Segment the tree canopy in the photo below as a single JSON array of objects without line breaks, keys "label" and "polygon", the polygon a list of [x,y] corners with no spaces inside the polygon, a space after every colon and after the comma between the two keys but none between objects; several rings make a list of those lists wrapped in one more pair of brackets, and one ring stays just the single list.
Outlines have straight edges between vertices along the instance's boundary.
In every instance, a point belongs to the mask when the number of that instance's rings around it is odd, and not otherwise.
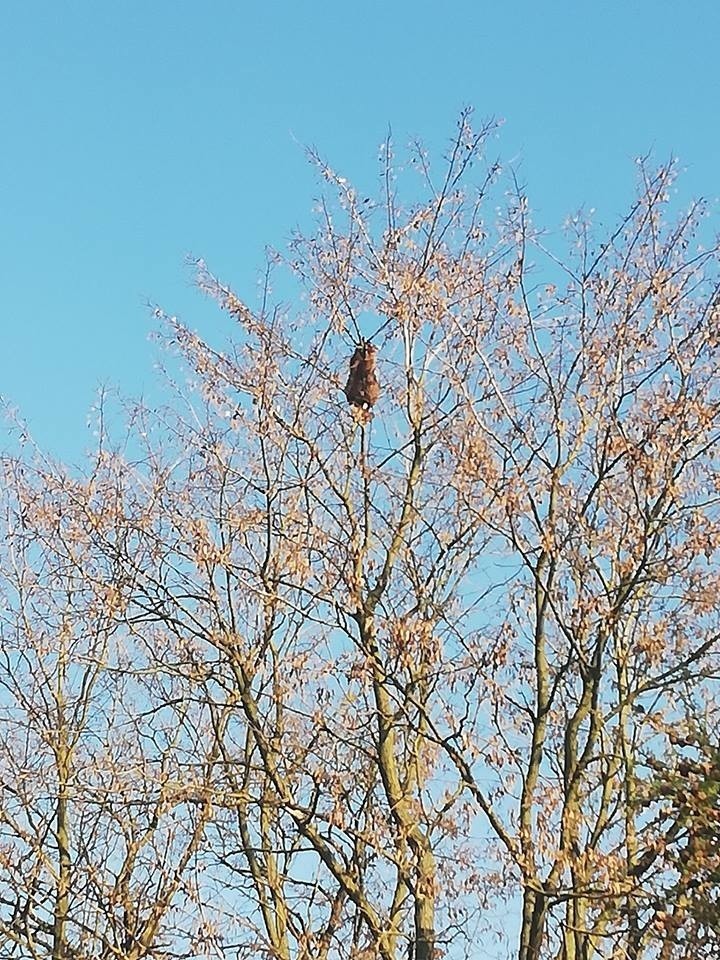
[{"label": "tree canopy", "polygon": [[[522,184],[488,154],[496,128],[464,116],[441,164],[416,143],[398,165],[390,141],[381,150],[378,195],[366,197],[314,156],[325,185],[314,230],[294,236],[286,253],[271,252],[257,305],[197,264],[198,285],[228,316],[229,341],[221,347],[159,310],[162,337],[188,373],[169,375],[167,407],[126,404],[126,430],[100,425],[97,448],[82,471],[57,464],[29,443],[3,459],[0,595],[0,940],[4,957],[66,960],[212,957],[326,960],[517,956],[519,960],[720,956],[718,905],[719,429],[720,271],[702,200],[681,209],[673,191],[675,164],[638,163],[638,190],[627,215],[604,231],[582,213],[568,219],[560,238],[536,227]],[[380,394],[372,410],[349,406],[344,392],[352,353],[367,342],[373,345]]]}]

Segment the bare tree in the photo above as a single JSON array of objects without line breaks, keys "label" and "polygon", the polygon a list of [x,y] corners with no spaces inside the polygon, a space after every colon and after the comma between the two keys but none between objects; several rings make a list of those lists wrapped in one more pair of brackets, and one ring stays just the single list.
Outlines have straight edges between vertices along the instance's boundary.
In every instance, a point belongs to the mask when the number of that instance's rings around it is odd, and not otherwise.
[{"label": "bare tree", "polygon": [[[288,256],[273,255],[256,310],[198,263],[199,284],[237,324],[227,348],[213,346],[175,318],[163,317],[165,338],[193,373],[166,411],[133,410],[130,440],[122,449],[104,445],[90,476],[81,482],[47,465],[33,476],[8,461],[6,590],[5,721],[24,745],[4,739],[3,765],[15,764],[3,822],[4,854],[16,867],[0,892],[5,934],[20,956],[264,955],[282,960],[477,956],[498,935],[518,936],[518,960],[669,957],[663,938],[678,815],[657,813],[657,763],[674,753],[682,702],[713,701],[718,665],[718,364],[720,313],[717,247],[696,243],[705,207],[671,210],[672,163],[654,172],[641,163],[638,197],[617,228],[601,236],[582,215],[567,223],[567,256],[533,224],[524,190],[484,154],[495,127],[474,130],[464,114],[437,181],[420,144],[411,150],[406,203],[402,203],[389,142],[382,155],[380,199],[364,199],[315,156],[330,190],[313,235],[295,237]],[[343,394],[351,354],[373,343],[381,390],[371,414],[354,417]],[[695,921],[677,896],[672,911],[673,935]],[[37,753],[47,765],[40,774],[23,758]],[[498,910],[517,918],[503,931]]]},{"label": "bare tree", "polygon": [[175,696],[171,682],[157,677],[155,648],[151,659],[127,629],[124,583],[116,548],[133,534],[122,509],[120,488],[99,459],[94,475],[81,482],[38,458],[33,465],[8,462],[4,473],[4,531],[0,673],[2,736],[0,740],[0,939],[3,956],[60,960],[85,957],[134,959],[187,953],[159,947],[171,922],[173,944],[190,944],[197,935],[198,919],[193,901],[192,879],[211,808],[209,777],[216,748],[192,703]]}]

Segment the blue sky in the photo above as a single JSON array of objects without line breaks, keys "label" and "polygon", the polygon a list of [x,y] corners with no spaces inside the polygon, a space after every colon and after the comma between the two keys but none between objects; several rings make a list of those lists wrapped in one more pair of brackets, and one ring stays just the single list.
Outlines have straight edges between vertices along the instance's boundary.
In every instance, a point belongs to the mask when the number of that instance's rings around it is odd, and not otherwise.
[{"label": "blue sky", "polygon": [[603,221],[612,222],[633,194],[635,156],[650,150],[661,159],[676,153],[685,166],[682,194],[717,197],[720,153],[718,54],[720,7],[716,0],[547,0],[425,2],[232,2],[228,0],[4,0],[0,14],[0,331],[0,393],[22,409],[37,440],[52,452],[76,460],[91,443],[85,419],[100,383],[117,384],[125,394],[156,394],[150,301],[208,332],[226,322],[193,289],[185,255],[201,256],[251,302],[266,243],[281,246],[295,225],[307,221],[318,187],[300,145],[311,144],[349,178],[369,185],[375,176],[377,148],[391,123],[398,149],[414,135],[440,150],[452,132],[460,108],[471,103],[479,115],[505,118],[497,153],[519,166],[538,220],[550,228],[581,205],[596,207]]}]

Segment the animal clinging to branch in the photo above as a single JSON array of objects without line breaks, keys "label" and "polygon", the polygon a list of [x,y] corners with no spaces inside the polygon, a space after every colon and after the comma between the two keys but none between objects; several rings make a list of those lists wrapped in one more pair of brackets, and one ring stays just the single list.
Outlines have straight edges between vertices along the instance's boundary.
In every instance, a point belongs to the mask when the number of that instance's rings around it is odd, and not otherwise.
[{"label": "animal clinging to branch", "polygon": [[375,370],[375,361],[377,349],[373,344],[364,341],[355,350],[350,361],[349,375],[344,391],[347,399],[360,419],[369,420],[372,415],[371,411],[379,396],[380,390],[378,379]]}]

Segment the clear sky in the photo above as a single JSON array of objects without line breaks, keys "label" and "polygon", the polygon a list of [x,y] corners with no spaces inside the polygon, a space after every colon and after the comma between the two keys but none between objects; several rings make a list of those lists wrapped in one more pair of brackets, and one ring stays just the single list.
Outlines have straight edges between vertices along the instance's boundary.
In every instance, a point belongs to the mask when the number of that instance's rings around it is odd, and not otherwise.
[{"label": "clear sky", "polygon": [[479,115],[505,118],[497,153],[519,165],[538,219],[550,227],[581,205],[594,206],[611,223],[633,194],[634,157],[651,149],[660,159],[676,153],[685,165],[682,193],[715,198],[720,192],[719,54],[720,4],[717,0],[445,0],[359,0],[355,5],[337,0],[254,0],[1,0],[0,20],[0,392],[24,411],[36,439],[55,453],[75,460],[91,443],[85,419],[100,383],[116,384],[127,394],[154,393],[151,300],[201,330],[224,322],[192,288],[186,254],[201,256],[251,302],[265,244],[282,245],[295,224],[306,221],[318,188],[299,144],[312,144],[349,179],[369,183],[375,175],[377,148],[391,123],[397,148],[416,135],[440,149],[452,132],[460,107],[474,105]]}]

